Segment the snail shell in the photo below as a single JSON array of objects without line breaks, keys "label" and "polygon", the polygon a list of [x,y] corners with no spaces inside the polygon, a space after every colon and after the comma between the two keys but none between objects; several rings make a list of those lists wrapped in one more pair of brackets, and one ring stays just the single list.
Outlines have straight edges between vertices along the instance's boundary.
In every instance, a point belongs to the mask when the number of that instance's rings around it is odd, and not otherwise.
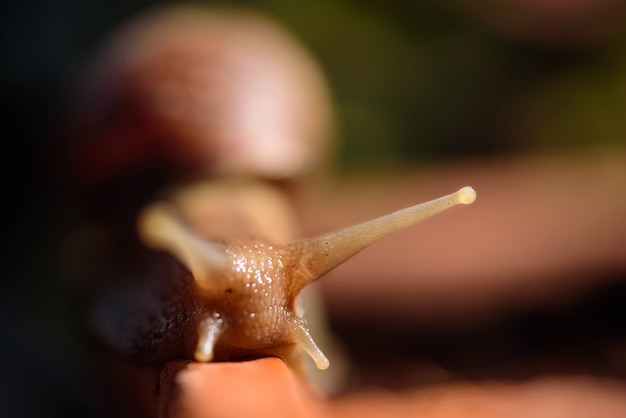
[{"label": "snail shell", "polygon": [[330,150],[333,127],[329,90],[315,61],[291,35],[269,20],[253,12],[232,8],[175,7],[157,10],[133,21],[119,30],[85,72],[79,87],[73,118],[72,166],[78,183],[87,187],[113,183],[129,173],[157,168],[165,171],[226,176],[241,175],[271,179],[292,179],[302,176],[322,163]]}]

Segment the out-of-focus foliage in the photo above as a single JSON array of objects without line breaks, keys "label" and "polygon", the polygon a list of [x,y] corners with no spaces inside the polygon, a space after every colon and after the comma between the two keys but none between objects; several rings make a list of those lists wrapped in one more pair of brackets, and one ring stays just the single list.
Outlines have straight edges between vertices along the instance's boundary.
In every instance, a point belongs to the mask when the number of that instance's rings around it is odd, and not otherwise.
[{"label": "out-of-focus foliage", "polygon": [[[626,101],[626,32],[626,7],[612,0],[594,2],[585,0],[544,2],[533,0],[481,1],[359,2],[350,0],[305,2],[278,0],[230,0],[221,3],[249,6],[264,12],[292,30],[317,57],[330,80],[336,100],[343,162],[403,161],[536,148],[622,143],[626,128],[621,112]],[[34,8],[16,8],[17,13],[8,25],[14,58],[5,70],[9,75],[22,80],[56,80],[103,40],[112,29],[138,12],[162,4],[181,2],[136,0],[129,2],[90,2],[86,4],[65,0]]]},{"label": "out-of-focus foliage", "polygon": [[321,1],[303,5],[281,0],[260,0],[253,3],[280,19],[299,35],[319,58],[331,81],[335,93],[345,161],[356,162],[421,160],[433,157],[545,148],[622,144],[626,133],[626,123],[621,113],[626,103],[626,38],[621,27],[626,21],[623,6],[609,2],[552,2],[550,7],[534,2],[502,2],[488,13],[489,2],[383,2]]}]

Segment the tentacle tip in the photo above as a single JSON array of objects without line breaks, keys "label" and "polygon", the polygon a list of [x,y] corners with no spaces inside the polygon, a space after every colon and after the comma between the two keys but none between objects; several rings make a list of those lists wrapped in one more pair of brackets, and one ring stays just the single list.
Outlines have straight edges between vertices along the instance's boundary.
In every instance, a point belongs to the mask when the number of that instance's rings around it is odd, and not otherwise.
[{"label": "tentacle tip", "polygon": [[159,247],[163,245],[164,237],[168,233],[164,232],[167,228],[167,219],[171,216],[166,205],[159,203],[155,203],[143,208],[137,217],[136,228],[139,236],[144,243],[145,244],[152,247]]},{"label": "tentacle tip", "polygon": [[467,186],[462,188],[456,192],[458,203],[468,205],[473,203],[476,199],[477,195],[475,190],[471,187]]},{"label": "tentacle tip", "polygon": [[301,346],[314,362],[316,366],[319,370],[326,370],[330,365],[330,361],[326,356],[316,344],[308,333],[307,340],[309,341],[300,341]]},{"label": "tentacle tip", "polygon": [[323,355],[319,358],[314,358],[313,360],[315,361],[316,367],[320,370],[326,370],[330,366],[330,362],[327,357],[322,354]]},{"label": "tentacle tip", "polygon": [[197,362],[208,363],[206,362],[211,362],[213,360],[213,356],[211,352],[210,354],[200,351],[201,350],[196,350],[194,354],[194,358]]}]

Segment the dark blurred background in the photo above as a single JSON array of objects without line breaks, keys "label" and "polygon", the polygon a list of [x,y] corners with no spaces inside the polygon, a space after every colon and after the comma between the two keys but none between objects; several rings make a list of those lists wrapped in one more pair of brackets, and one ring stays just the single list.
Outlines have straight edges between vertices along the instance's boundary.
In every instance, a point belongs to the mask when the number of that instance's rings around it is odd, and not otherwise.
[{"label": "dark blurred background", "polygon": [[[623,149],[626,125],[626,4],[616,0],[544,1],[540,0],[424,1],[320,1],[305,3],[266,0],[234,3],[251,6],[273,17],[295,33],[320,61],[334,92],[341,144],[337,173],[356,167],[454,160],[470,156],[503,155],[518,152],[606,148]],[[1,16],[3,52],[0,80],[3,107],[4,167],[3,270],[0,291],[0,318],[3,341],[0,350],[4,363],[0,377],[0,410],[3,416],[62,416],[74,412],[84,416],[98,415],[81,361],[82,350],[70,325],[72,286],[60,273],[60,238],[70,220],[58,198],[56,146],[61,131],[59,121],[73,78],[83,62],[115,27],[141,11],[167,2],[143,1],[4,1]],[[623,279],[612,287],[601,289],[580,302],[572,313],[557,317],[535,314],[513,319],[505,328],[482,327],[451,335],[438,332],[423,334],[421,342],[397,340],[395,346],[407,347],[402,355],[432,357],[455,372],[469,376],[498,373],[496,367],[521,358],[537,364],[536,353],[559,343],[553,332],[560,329],[559,339],[585,332],[588,338],[625,338],[623,317],[626,292]],[[348,346],[365,338],[353,324],[336,324],[339,334],[351,335]],[[523,348],[509,350],[519,338],[526,342]],[[598,366],[598,374],[613,374],[608,366]],[[474,350],[458,351],[469,344]]]}]

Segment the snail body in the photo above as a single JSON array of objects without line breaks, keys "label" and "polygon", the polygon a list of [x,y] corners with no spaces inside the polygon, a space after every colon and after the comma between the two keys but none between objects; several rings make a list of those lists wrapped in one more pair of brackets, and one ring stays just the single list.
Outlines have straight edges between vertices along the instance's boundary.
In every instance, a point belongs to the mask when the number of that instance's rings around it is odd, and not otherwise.
[{"label": "snail body", "polygon": [[475,192],[468,186],[455,193],[332,233],[284,245],[277,245],[257,240],[228,242],[220,244],[202,239],[182,221],[172,204],[156,203],[147,207],[139,217],[138,226],[143,242],[150,247],[164,249],[175,255],[190,271],[196,283],[195,294],[207,308],[197,325],[197,343],[194,355],[196,361],[205,361],[244,354],[248,356],[275,355],[281,357],[295,368],[299,368],[296,348],[302,349],[312,358],[319,369],[327,369],[329,361],[313,340],[306,322],[298,311],[296,299],[302,289],[364,248],[392,233],[458,204],[471,204],[475,198]]},{"label": "snail body", "polygon": [[[471,204],[476,197],[473,189],[466,187],[452,194],[335,232],[291,243],[280,243],[251,235],[213,241],[198,232],[203,228],[194,228],[189,199],[173,199],[154,202],[146,206],[138,218],[137,227],[141,241],[148,249],[139,264],[146,266],[141,291],[137,293],[125,291],[123,300],[109,299],[108,304],[117,308],[116,319],[112,320],[110,315],[103,315],[97,327],[110,343],[129,360],[138,364],[158,365],[174,359],[192,359],[198,361],[228,361],[269,356],[280,357],[296,370],[304,371],[302,352],[309,354],[319,369],[326,369],[330,362],[314,341],[298,299],[300,292],[308,285],[361,250],[386,236],[458,204]],[[237,185],[229,182],[231,189],[240,187],[240,193],[245,193],[262,186],[254,182]],[[228,216],[239,219],[235,212]],[[130,301],[128,294],[136,296]],[[200,205],[205,201],[198,199]]]}]

